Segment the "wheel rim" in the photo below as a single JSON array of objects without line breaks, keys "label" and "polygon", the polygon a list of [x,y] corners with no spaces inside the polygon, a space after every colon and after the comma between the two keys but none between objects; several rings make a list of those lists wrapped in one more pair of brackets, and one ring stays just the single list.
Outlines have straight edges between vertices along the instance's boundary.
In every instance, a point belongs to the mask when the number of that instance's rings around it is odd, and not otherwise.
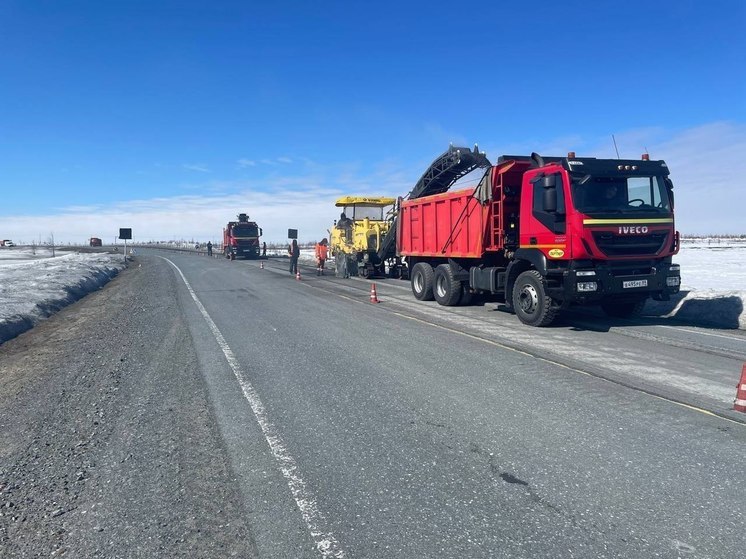
[{"label": "wheel rim", "polygon": [[436,286],[437,295],[441,298],[445,298],[446,296],[445,279],[441,276],[437,277]]},{"label": "wheel rim", "polygon": [[536,311],[539,304],[539,300],[538,293],[534,287],[526,283],[521,289],[518,299],[518,307],[526,314],[532,314]]},{"label": "wheel rim", "polygon": [[423,291],[424,287],[424,283],[422,275],[419,271],[413,275],[413,279],[412,279],[415,290],[417,293],[421,293]]}]

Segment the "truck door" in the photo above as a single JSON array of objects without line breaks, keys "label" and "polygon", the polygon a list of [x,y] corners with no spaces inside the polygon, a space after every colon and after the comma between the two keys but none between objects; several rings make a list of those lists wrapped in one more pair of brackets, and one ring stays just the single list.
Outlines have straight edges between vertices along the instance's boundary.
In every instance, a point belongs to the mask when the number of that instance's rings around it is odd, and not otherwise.
[{"label": "truck door", "polygon": [[521,200],[520,248],[536,248],[547,254],[552,249],[566,250],[566,225],[565,180],[564,173],[559,171],[547,173],[543,172],[527,173],[524,178]]}]

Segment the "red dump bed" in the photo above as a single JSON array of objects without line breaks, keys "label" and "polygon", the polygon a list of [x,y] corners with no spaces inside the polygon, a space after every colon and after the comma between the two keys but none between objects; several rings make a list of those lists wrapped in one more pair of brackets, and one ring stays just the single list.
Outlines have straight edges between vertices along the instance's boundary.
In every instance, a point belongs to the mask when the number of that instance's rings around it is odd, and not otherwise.
[{"label": "red dump bed", "polygon": [[419,198],[402,202],[398,223],[397,240],[398,253],[402,256],[410,256],[476,258],[483,257],[484,251],[485,229],[488,217],[489,205],[482,206],[473,196],[473,189],[468,189]]}]

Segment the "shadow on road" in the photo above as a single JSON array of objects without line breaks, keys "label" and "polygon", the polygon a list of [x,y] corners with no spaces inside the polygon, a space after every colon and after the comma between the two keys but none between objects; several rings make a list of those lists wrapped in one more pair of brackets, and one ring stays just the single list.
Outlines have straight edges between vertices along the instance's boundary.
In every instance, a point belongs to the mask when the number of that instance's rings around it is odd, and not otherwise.
[{"label": "shadow on road", "polygon": [[[690,296],[690,292],[685,291],[673,296],[670,301],[656,301],[648,300],[640,317],[628,319],[619,319],[607,317],[599,307],[574,307],[567,315],[567,320],[561,319],[555,322],[557,326],[570,326],[576,329],[606,331],[612,326],[628,326],[672,324],[718,329],[733,329],[746,328],[746,317],[742,316],[744,312],[743,300],[738,295],[724,295],[707,298]],[[572,316],[581,317],[593,316],[598,322],[594,325],[584,324],[580,326],[572,323]]]}]

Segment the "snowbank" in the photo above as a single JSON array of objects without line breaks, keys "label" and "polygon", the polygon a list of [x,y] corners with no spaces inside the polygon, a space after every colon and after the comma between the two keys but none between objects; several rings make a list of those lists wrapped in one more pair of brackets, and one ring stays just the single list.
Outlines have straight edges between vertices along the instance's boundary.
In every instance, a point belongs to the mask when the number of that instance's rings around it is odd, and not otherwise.
[{"label": "snowbank", "polygon": [[0,260],[0,343],[12,338],[34,326],[37,322],[104,285],[124,268],[123,255],[100,253],[83,254],[58,252],[54,258],[21,250],[4,251]]}]

